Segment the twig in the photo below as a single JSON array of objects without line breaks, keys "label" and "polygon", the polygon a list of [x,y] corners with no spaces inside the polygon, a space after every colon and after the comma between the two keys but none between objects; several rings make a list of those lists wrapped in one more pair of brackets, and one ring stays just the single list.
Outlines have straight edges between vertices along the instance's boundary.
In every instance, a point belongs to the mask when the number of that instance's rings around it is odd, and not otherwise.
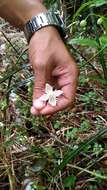
[{"label": "twig", "polygon": [[91,174],[91,175],[104,180],[107,180],[107,176],[104,176],[100,174],[96,173],[92,171],[90,171],[86,169],[80,167],[72,164],[68,164],[69,167],[74,168],[81,171]]}]

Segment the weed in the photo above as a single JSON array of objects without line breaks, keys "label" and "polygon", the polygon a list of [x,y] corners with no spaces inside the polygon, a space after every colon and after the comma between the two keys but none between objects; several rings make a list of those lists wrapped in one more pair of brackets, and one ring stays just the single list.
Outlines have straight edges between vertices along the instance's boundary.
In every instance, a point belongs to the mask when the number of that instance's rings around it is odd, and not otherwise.
[{"label": "weed", "polygon": [[72,109],[70,108],[58,113],[53,116],[39,117],[31,116],[30,109],[32,103],[33,81],[34,79],[32,70],[28,61],[28,54],[26,46],[26,41],[23,34],[17,31],[2,20],[0,20],[1,30],[0,62],[1,66],[0,71],[1,76],[0,77],[0,100],[0,154],[0,189],[6,188],[7,189],[13,190],[25,188],[27,190],[62,190],[66,189],[95,190],[107,189],[107,173],[106,169],[107,165],[106,161],[107,157],[106,153],[107,149],[106,137],[107,131],[107,104],[106,100],[107,74],[107,58],[106,54],[107,44],[107,18],[106,14],[107,4],[107,0],[74,1],[76,0],[61,1],[53,0],[45,0],[45,3],[48,8],[55,9],[59,7],[60,13],[64,16],[65,26],[67,29],[68,37],[66,44],[70,52],[74,57],[80,69],[80,75],[75,107]]}]

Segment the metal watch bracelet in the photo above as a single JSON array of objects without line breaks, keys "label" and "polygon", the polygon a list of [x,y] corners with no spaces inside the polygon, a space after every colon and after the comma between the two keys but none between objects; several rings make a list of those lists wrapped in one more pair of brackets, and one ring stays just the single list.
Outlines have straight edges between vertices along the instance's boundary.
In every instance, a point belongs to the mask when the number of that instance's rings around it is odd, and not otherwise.
[{"label": "metal watch bracelet", "polygon": [[64,38],[66,35],[64,29],[64,24],[63,20],[58,12],[48,11],[44,13],[41,13],[31,18],[32,19],[28,21],[25,25],[24,32],[28,42],[29,42],[33,34],[37,31],[44,27],[51,26],[53,26],[57,28],[62,38]]}]

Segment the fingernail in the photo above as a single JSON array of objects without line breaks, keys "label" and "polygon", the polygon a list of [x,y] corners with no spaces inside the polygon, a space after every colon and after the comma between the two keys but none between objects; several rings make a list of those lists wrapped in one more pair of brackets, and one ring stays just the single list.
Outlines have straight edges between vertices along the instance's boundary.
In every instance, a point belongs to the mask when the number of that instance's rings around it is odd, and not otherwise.
[{"label": "fingernail", "polygon": [[43,107],[47,104],[39,99],[38,99],[33,101],[33,105],[36,109],[40,110],[44,108]]}]

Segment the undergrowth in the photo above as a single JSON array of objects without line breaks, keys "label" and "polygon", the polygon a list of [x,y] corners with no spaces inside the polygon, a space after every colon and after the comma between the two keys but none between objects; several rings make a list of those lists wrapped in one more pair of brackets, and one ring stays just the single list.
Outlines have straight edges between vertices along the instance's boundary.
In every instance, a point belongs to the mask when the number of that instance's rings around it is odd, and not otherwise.
[{"label": "undergrowth", "polygon": [[55,1],[46,0],[45,3],[48,8],[59,9],[64,18],[66,31],[68,37],[65,43],[71,53],[74,57],[80,69],[80,75],[75,104],[73,109],[69,108],[52,116],[40,117],[31,116],[30,109],[32,101],[33,77],[32,69],[28,59],[27,44],[23,32],[19,32],[2,19],[0,21],[0,45],[0,75],[0,108],[0,166],[0,189],[7,190],[22,190],[20,189],[30,190],[103,190],[107,188],[107,61],[107,57],[106,53],[107,49],[107,0],[102,0],[78,1],[73,0],[65,1]]}]

